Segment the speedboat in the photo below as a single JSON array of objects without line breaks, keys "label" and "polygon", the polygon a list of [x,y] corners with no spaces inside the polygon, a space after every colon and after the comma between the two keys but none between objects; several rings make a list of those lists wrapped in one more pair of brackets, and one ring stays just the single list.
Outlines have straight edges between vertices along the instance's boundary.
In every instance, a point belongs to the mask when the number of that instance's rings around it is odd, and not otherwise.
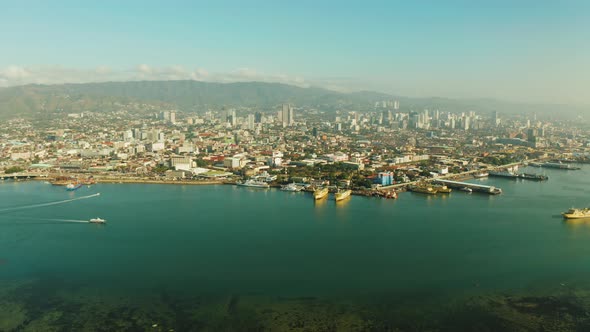
[{"label": "speedboat", "polygon": [[99,217],[91,219],[88,221],[91,223],[103,224],[107,222],[106,221],[105,219],[97,218]]},{"label": "speedboat", "polygon": [[73,184],[75,183],[71,183],[67,185],[66,188],[67,191],[74,191],[78,189],[83,185],[79,183]]}]

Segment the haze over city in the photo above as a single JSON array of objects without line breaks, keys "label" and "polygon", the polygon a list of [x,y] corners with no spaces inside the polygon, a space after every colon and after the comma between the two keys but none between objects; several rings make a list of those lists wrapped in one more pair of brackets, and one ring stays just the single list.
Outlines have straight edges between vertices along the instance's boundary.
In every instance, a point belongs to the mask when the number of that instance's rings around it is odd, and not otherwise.
[{"label": "haze over city", "polygon": [[540,2],[503,0],[484,3],[469,1],[372,1],[368,2],[314,1],[279,2],[273,1],[234,1],[198,2],[190,1],[105,1],[96,3],[72,1],[47,2],[43,1],[3,3],[3,18],[0,22],[0,43],[4,45],[0,58],[0,87],[37,83],[48,84],[140,80],[193,80],[217,82],[259,81],[285,83],[303,87],[316,86],[343,92],[370,90],[408,97],[494,98],[510,101],[579,105],[590,105],[590,96],[584,91],[590,82],[590,46],[587,42],[587,33],[590,29],[590,4],[585,1]]}]

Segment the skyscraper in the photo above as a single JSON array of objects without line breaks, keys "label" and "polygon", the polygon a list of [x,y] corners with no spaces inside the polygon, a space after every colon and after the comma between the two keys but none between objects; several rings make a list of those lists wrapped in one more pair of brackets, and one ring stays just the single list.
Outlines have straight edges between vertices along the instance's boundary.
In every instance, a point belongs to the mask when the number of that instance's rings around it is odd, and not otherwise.
[{"label": "skyscraper", "polygon": [[500,124],[500,119],[497,111],[493,111],[493,123],[496,127],[497,126]]},{"label": "skyscraper", "polygon": [[232,127],[236,125],[236,120],[237,122],[235,110],[227,110],[226,113],[226,123],[229,123]]},{"label": "skyscraper", "polygon": [[291,104],[283,104],[282,107],[281,115],[281,119],[283,126],[284,127],[293,125],[295,121],[294,120],[294,110]]},{"label": "skyscraper", "polygon": [[252,130],[254,130],[255,126],[255,115],[253,114],[248,114],[247,119],[247,129]]}]

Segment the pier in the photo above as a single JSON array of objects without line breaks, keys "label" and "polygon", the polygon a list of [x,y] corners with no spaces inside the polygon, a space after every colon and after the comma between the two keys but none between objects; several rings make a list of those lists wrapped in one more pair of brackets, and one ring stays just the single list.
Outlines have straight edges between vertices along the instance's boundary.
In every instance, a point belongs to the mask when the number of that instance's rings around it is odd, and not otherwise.
[{"label": "pier", "polygon": [[438,179],[432,181],[438,183],[439,183],[451,188],[457,189],[464,188],[470,188],[475,192],[479,192],[493,195],[502,194],[502,190],[499,188],[493,186],[489,186],[478,184],[464,182]]},{"label": "pier", "polygon": [[34,179],[41,176],[44,176],[37,173],[14,173],[10,174],[0,174],[0,180],[17,180],[30,179]]}]

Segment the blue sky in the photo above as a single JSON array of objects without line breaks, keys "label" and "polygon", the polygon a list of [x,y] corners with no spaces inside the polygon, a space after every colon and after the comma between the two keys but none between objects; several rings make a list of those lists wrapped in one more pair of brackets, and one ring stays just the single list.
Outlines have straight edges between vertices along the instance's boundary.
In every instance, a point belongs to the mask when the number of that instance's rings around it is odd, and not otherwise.
[{"label": "blue sky", "polygon": [[277,81],[305,86],[314,85],[346,91],[367,89],[409,96],[435,96],[469,98],[488,97],[510,100],[578,104],[590,104],[590,96],[584,89],[590,82],[590,1],[580,1],[335,1],[11,1],[4,3],[0,23],[0,85],[13,85],[33,82],[50,83],[137,79],[167,79],[186,78],[225,82],[245,80]]}]

